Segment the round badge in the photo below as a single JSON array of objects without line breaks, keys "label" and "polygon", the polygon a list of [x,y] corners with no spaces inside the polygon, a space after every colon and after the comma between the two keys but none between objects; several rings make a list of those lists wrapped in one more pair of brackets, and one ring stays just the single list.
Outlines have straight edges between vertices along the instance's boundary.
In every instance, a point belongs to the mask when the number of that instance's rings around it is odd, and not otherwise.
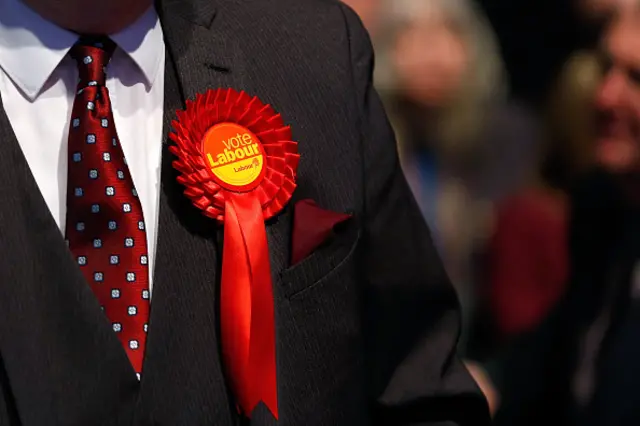
[{"label": "round badge", "polygon": [[245,127],[234,123],[225,122],[213,126],[206,132],[202,141],[202,150],[205,161],[219,184],[226,189],[233,191],[250,191],[260,184],[266,169],[264,164],[265,154],[258,137]]}]

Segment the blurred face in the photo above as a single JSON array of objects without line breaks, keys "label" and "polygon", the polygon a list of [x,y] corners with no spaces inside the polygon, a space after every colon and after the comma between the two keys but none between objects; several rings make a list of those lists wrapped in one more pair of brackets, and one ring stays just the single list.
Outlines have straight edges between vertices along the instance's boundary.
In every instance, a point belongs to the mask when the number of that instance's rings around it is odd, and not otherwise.
[{"label": "blurred face", "polygon": [[63,28],[82,34],[92,34],[107,35],[115,33],[125,28],[137,20],[152,4],[154,0],[21,0],[27,5],[43,17]]},{"label": "blurred face", "polygon": [[393,60],[400,86],[404,93],[418,103],[428,107],[441,107],[451,100],[457,93],[461,85],[468,64],[468,53],[461,37],[434,11],[434,14],[405,27],[398,36],[393,54]]},{"label": "blurred face", "polygon": [[597,145],[597,156],[602,164],[614,171],[623,172],[640,168],[640,9],[634,10],[630,12],[625,12],[607,32],[603,44],[607,67],[606,74],[596,98],[596,105],[599,112],[599,129]]}]

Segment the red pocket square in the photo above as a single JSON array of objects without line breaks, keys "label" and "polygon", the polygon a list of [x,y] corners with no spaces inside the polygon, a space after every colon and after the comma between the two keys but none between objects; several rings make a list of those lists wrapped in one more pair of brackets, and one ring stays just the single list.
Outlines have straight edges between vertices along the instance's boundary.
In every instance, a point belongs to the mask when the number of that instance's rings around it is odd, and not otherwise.
[{"label": "red pocket square", "polygon": [[312,199],[307,199],[296,202],[294,210],[294,218],[292,238],[291,265],[295,265],[308,256],[317,248],[327,240],[333,232],[335,226],[351,218],[351,215],[327,210],[320,208]]}]

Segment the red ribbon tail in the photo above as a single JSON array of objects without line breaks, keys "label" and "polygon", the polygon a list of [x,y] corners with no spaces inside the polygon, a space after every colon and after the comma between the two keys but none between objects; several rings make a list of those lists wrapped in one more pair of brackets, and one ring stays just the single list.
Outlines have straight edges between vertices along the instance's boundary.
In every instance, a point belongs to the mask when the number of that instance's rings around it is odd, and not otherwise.
[{"label": "red ribbon tail", "polygon": [[262,209],[258,199],[251,193],[231,194],[225,206],[225,231],[222,273],[222,323],[223,355],[229,378],[241,411],[249,417],[257,404],[262,401],[277,419],[278,415],[276,372],[274,304],[269,253]]}]

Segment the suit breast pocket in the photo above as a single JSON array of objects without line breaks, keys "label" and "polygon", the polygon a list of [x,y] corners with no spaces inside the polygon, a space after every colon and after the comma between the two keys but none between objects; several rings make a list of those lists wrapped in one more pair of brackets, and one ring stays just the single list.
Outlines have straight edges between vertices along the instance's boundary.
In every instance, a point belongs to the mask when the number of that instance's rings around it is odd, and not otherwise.
[{"label": "suit breast pocket", "polygon": [[319,248],[306,258],[281,273],[281,282],[284,289],[284,296],[289,299],[294,299],[307,290],[319,284],[337,272],[353,263],[356,251],[361,235],[361,229],[354,220],[336,235],[331,242]]}]

